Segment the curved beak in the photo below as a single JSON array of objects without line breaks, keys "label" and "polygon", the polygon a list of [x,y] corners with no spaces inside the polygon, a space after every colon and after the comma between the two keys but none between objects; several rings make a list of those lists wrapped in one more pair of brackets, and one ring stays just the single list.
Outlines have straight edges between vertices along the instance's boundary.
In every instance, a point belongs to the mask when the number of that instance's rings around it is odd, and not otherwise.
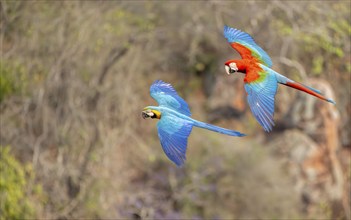
[{"label": "curved beak", "polygon": [[238,71],[238,69],[235,64],[231,63],[234,65],[229,64],[231,65],[225,65],[225,69],[227,74],[229,75]]},{"label": "curved beak", "polygon": [[151,110],[144,110],[143,109],[142,114],[143,119],[150,118],[151,118],[155,115],[154,114]]},{"label": "curved beak", "polygon": [[225,65],[225,69],[227,74],[230,75],[231,74],[230,71],[230,67],[227,65]]}]

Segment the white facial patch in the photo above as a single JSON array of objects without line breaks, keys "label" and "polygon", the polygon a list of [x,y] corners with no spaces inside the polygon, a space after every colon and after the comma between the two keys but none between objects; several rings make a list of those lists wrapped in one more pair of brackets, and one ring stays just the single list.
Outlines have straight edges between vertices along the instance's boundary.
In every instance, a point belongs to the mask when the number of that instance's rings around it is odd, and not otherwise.
[{"label": "white facial patch", "polygon": [[227,74],[230,75],[229,68],[230,70],[230,67],[226,65],[225,64],[225,69]]},{"label": "white facial patch", "polygon": [[237,71],[238,71],[238,69],[236,63],[230,63],[229,66],[232,70]]}]

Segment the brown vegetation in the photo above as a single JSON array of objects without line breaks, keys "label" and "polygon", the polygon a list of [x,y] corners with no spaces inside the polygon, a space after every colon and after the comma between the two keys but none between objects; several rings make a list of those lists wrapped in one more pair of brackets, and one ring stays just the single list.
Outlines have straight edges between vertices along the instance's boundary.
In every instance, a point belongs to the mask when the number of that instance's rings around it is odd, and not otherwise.
[{"label": "brown vegetation", "polygon": [[[351,95],[350,80],[351,76],[350,51],[351,22],[349,2],[281,1],[210,1],[201,2],[184,2],[72,1],[1,1],[1,26],[0,119],[1,160],[20,161],[24,171],[14,162],[12,176],[20,175],[7,185],[16,186],[16,179],[22,180],[17,195],[24,195],[30,204],[30,217],[25,212],[13,218],[29,218],[33,216],[50,219],[84,218],[179,218],[219,219],[244,218],[311,218],[350,219],[350,161],[351,139],[350,131]],[[277,124],[272,133],[264,133],[247,107],[241,76],[237,74],[229,77],[225,74],[223,64],[226,59],[238,57],[237,53],[231,49],[222,35],[224,23],[252,34],[257,42],[272,56],[275,71],[321,90],[337,102],[335,106],[289,88],[280,86],[277,97],[275,119]],[[239,139],[194,129],[189,139],[186,167],[178,169],[164,155],[158,140],[155,121],[143,121],[140,114],[143,107],[155,103],[149,95],[149,87],[156,78],[170,82],[190,104],[194,118],[245,132],[249,136]],[[9,201],[5,190],[0,192],[1,203]],[[0,218],[8,217],[1,206]],[[1,172],[1,179],[10,179]],[[6,153],[9,145],[12,157]],[[21,173],[32,173],[30,178]],[[22,178],[26,179],[24,188]]]}]

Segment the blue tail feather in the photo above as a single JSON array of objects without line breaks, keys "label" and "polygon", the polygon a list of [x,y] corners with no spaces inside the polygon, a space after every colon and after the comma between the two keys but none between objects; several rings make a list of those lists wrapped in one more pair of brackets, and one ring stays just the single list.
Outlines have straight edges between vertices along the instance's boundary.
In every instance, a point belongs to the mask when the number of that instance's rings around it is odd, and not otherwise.
[{"label": "blue tail feather", "polygon": [[309,86],[304,85],[304,86],[313,91],[321,95],[322,95],[322,92],[319,90],[313,88]]},{"label": "blue tail feather", "polygon": [[194,126],[195,126],[206,129],[223,134],[225,134],[231,136],[237,136],[239,137],[246,136],[246,135],[237,131],[232,130],[228,129],[227,129],[213,125],[198,121],[195,121]]},{"label": "blue tail feather", "polygon": [[335,105],[336,105],[336,102],[335,101],[331,99],[327,99],[326,101],[327,101]]}]

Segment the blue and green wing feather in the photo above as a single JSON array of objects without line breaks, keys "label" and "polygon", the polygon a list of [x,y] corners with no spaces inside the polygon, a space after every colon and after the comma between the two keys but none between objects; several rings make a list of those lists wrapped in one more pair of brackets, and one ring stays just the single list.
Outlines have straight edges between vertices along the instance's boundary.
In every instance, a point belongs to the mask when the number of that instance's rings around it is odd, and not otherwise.
[{"label": "blue and green wing feather", "polygon": [[265,77],[260,80],[245,84],[245,89],[247,93],[247,99],[251,110],[253,114],[256,119],[264,129],[267,132],[271,131],[274,125],[274,121],[273,119],[274,115],[275,97],[277,90],[277,81],[276,76],[272,74],[267,73],[261,77]]},{"label": "blue and green wing feather", "polygon": [[247,33],[242,31],[225,25],[224,28],[224,35],[228,42],[232,44],[233,43],[237,43],[245,47],[251,51],[251,56],[255,57],[256,58],[263,64],[269,67],[273,66],[272,65],[272,61],[270,57],[261,47],[257,45],[253,38]]},{"label": "blue and green wing feather", "polygon": [[150,90],[150,95],[157,101],[160,106],[167,107],[172,109],[178,111],[178,112],[188,116],[191,116],[190,108],[189,107],[185,100],[180,97],[177,93],[175,89],[169,84],[164,82],[161,80],[157,80],[151,85]]},{"label": "blue and green wing feather", "polygon": [[188,138],[192,130],[192,124],[184,120],[177,118],[171,117],[173,116],[163,115],[157,125],[158,129],[158,135],[163,149],[168,158],[178,166],[182,166],[186,159],[186,154],[187,144]]}]

